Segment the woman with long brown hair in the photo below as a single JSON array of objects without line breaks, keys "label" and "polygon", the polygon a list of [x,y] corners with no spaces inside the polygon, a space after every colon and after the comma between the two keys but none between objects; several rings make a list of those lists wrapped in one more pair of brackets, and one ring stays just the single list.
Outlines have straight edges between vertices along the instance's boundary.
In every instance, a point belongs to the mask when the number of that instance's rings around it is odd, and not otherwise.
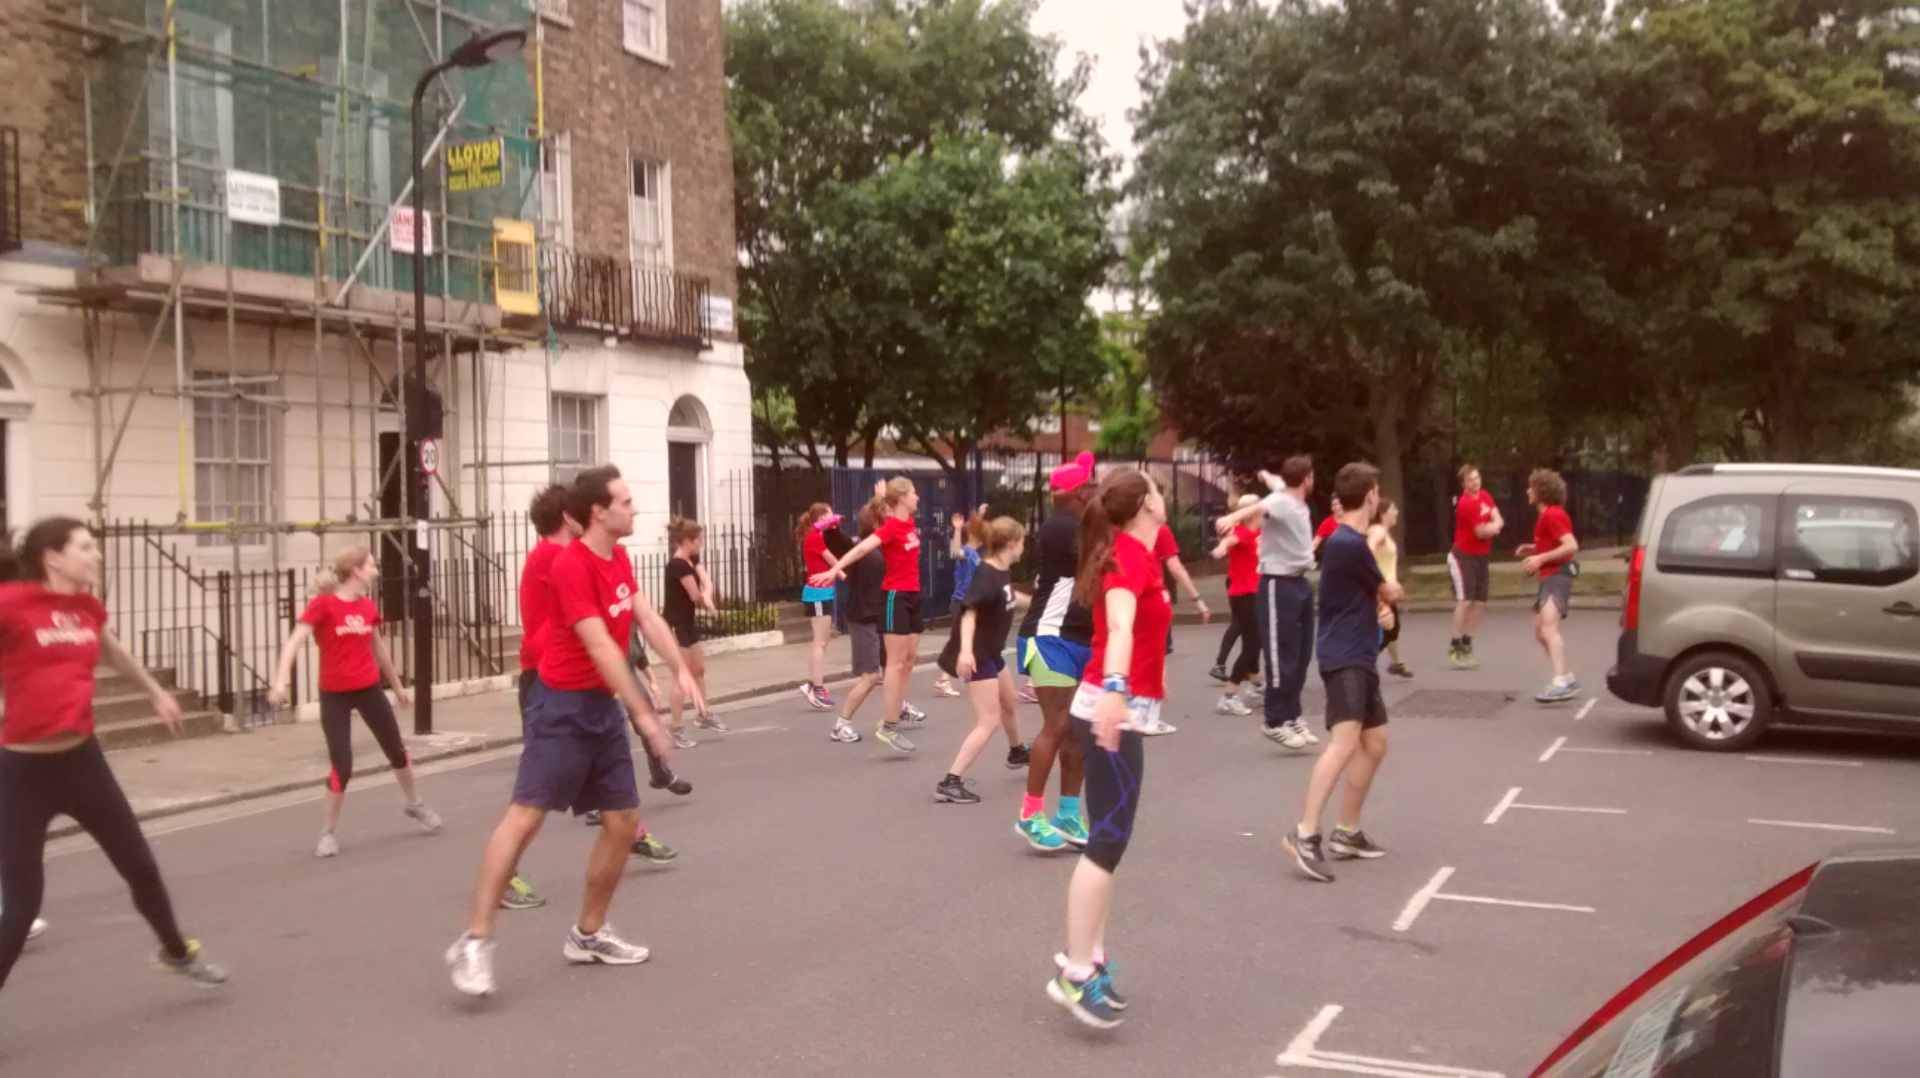
[{"label": "woman with long brown hair", "polygon": [[[803,697],[817,710],[832,710],[835,705],[824,682],[824,655],[833,629],[835,592],[832,587],[816,587],[809,582],[803,586],[801,598],[811,625],[812,641],[809,657],[809,678],[801,689]],[[840,530],[841,517],[826,503],[813,503],[799,524],[797,537],[801,544],[805,572],[808,577],[831,571],[840,559],[853,545]]]},{"label": "woman with long brown hair", "polygon": [[880,523],[876,531],[853,547],[832,570],[810,577],[809,584],[825,588],[845,576],[848,568],[876,549],[882,550],[886,569],[883,590],[882,632],[886,659],[882,684],[884,705],[883,720],[875,733],[878,739],[899,753],[911,753],[915,747],[900,731],[900,721],[923,626],[920,572],[920,541],[914,520],[920,499],[911,480],[899,476],[887,482],[867,509]]},{"label": "woman with long brown hair", "polygon": [[1128,845],[1142,794],[1143,739],[1140,729],[1154,723],[1165,697],[1166,644],[1173,618],[1161,565],[1151,547],[1165,519],[1164,503],[1152,478],[1138,471],[1119,471],[1103,479],[1081,519],[1075,598],[1094,611],[1092,659],[1071,707],[1073,726],[1085,756],[1088,841],[1069,885],[1066,953],[1055,957],[1060,972],[1048,985],[1048,995],[1086,1025],[1104,1029],[1119,1025],[1127,1002],[1114,989],[1105,943],[1115,871]]},{"label": "woman with long brown hair", "polygon": [[368,596],[379,575],[378,563],[365,546],[342,548],[317,576],[311,599],[282,650],[268,699],[276,707],[287,704],[289,679],[303,644],[311,638],[319,649],[320,720],[331,764],[323,811],[323,830],[316,848],[316,857],[331,858],[340,853],[336,832],[353,766],[351,717],[357,711],[386,756],[405,799],[403,813],[431,834],[442,830],[441,818],[419,798],[411,762],[392,706],[381,686],[384,679],[403,708],[411,706],[412,696],[398,676],[388,647],[377,631],[382,622],[377,606]]}]

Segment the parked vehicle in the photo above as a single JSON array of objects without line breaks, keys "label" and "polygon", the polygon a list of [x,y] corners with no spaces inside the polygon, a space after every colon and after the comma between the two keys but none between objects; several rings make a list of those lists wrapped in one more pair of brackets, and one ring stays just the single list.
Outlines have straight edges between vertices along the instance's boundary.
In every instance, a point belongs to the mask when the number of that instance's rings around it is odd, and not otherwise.
[{"label": "parked vehicle", "polygon": [[1616,664],[1606,679],[1612,695],[1633,704],[1663,708],[1675,735],[1694,748],[1731,751],[1749,747],[1775,722],[1920,731],[1920,471],[1831,466],[1722,464],[1693,467],[1654,479],[1633,550]]},{"label": "parked vehicle", "polygon": [[1534,1071],[1533,1078],[1885,1078],[1907,1078],[1920,1073],[1920,1024],[1914,1023],[1916,993],[1920,993],[1920,932],[1911,911],[1920,900],[1920,846],[1844,850],[1755,897],[1661,961],[1589,1018]]}]

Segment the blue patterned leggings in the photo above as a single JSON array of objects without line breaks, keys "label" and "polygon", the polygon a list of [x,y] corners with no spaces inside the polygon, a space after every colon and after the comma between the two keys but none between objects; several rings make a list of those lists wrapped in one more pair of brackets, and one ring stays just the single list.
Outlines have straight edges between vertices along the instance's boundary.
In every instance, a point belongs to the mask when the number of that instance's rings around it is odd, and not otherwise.
[{"label": "blue patterned leggings", "polygon": [[1115,871],[1129,843],[1142,792],[1144,737],[1137,731],[1123,729],[1119,751],[1108,752],[1096,746],[1092,723],[1077,717],[1072,720],[1075,735],[1083,750],[1086,767],[1084,801],[1089,823],[1089,840],[1083,855],[1110,873]]}]

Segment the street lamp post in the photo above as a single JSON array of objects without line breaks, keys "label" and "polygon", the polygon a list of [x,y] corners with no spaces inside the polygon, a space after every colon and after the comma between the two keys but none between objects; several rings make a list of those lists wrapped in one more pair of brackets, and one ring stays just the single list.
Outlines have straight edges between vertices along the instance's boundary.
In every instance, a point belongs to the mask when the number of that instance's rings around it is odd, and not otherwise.
[{"label": "street lamp post", "polygon": [[[430,518],[430,491],[424,489],[427,478],[422,469],[421,444],[426,438],[426,350],[425,231],[422,208],[421,104],[431,81],[452,68],[478,68],[520,51],[528,37],[524,30],[504,30],[474,35],[419,78],[411,96],[411,162],[412,258],[415,328],[411,385],[402,386],[406,397],[404,452],[406,459],[406,512],[418,523]],[[424,532],[416,526],[412,542],[414,591],[411,610],[414,629],[415,734],[433,733],[433,690],[435,654],[434,616],[430,588],[430,564]]]}]

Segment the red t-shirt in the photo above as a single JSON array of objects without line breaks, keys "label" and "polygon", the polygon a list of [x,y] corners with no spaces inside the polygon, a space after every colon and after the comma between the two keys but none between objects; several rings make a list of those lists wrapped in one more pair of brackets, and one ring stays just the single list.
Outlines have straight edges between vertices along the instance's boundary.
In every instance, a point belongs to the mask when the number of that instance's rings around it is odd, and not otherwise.
[{"label": "red t-shirt", "polygon": [[554,615],[547,632],[538,672],[541,682],[551,689],[574,691],[599,688],[609,691],[574,627],[580,621],[597,617],[604,621],[614,642],[625,652],[631,634],[637,590],[632,564],[624,548],[616,545],[611,558],[602,559],[585,542],[576,540],[554,558],[550,571]]},{"label": "red t-shirt", "polygon": [[319,687],[322,692],[356,692],[379,684],[381,677],[372,649],[373,633],[382,622],[376,606],[370,598],[364,597],[349,602],[330,592],[315,596],[298,619],[311,628],[320,653]]},{"label": "red t-shirt", "polygon": [[[1569,516],[1563,508],[1558,506],[1543,506],[1540,511],[1535,530],[1535,540],[1536,554],[1546,554],[1557,548],[1566,537],[1574,533]],[[1539,574],[1543,579],[1558,574],[1571,558],[1542,565]]]},{"label": "red t-shirt", "polygon": [[1155,559],[1163,562],[1171,558],[1178,557],[1180,552],[1177,540],[1169,525],[1163,524],[1156,535],[1152,553]]},{"label": "red t-shirt", "polygon": [[520,670],[538,670],[553,616],[553,601],[550,576],[553,561],[567,546],[543,538],[527,556],[519,582],[519,602],[523,635],[519,654]]},{"label": "red t-shirt", "polygon": [[[1165,677],[1166,645],[1172,621],[1172,607],[1164,585],[1162,563],[1135,538],[1124,533],[1117,538],[1113,557],[1114,567],[1103,576],[1102,591],[1122,589],[1136,594],[1137,604],[1132,633],[1132,649],[1128,677],[1132,695],[1162,700],[1166,697]],[[1098,686],[1104,677],[1104,658],[1108,637],[1106,606],[1103,600],[1093,605],[1094,634],[1091,657],[1083,680]]]},{"label": "red t-shirt", "polygon": [[8,705],[0,725],[0,745],[29,744],[65,734],[91,735],[94,729],[93,702],[94,672],[101,655],[100,633],[108,617],[104,606],[91,593],[61,594],[34,583],[0,584],[0,693]]},{"label": "red t-shirt", "polygon": [[1493,542],[1491,537],[1482,538],[1474,532],[1476,528],[1490,522],[1495,511],[1495,502],[1490,494],[1483,489],[1473,495],[1462,495],[1456,502],[1456,533],[1453,545],[1465,554],[1484,556],[1491,554]]},{"label": "red t-shirt", "polygon": [[1341,525],[1339,516],[1329,515],[1318,527],[1315,534],[1315,539],[1322,542],[1333,535]]},{"label": "red t-shirt", "polygon": [[827,572],[833,568],[825,558],[827,550],[824,538],[824,533],[816,529],[809,528],[802,544],[805,569],[809,577]]},{"label": "red t-shirt", "polygon": [[1258,556],[1259,530],[1238,525],[1233,532],[1235,543],[1228,551],[1227,584],[1229,597],[1236,597],[1257,592],[1259,583]]},{"label": "red t-shirt", "polygon": [[886,567],[883,589],[887,591],[920,592],[919,563],[920,541],[913,521],[909,518],[888,517],[876,532],[880,539]]}]

